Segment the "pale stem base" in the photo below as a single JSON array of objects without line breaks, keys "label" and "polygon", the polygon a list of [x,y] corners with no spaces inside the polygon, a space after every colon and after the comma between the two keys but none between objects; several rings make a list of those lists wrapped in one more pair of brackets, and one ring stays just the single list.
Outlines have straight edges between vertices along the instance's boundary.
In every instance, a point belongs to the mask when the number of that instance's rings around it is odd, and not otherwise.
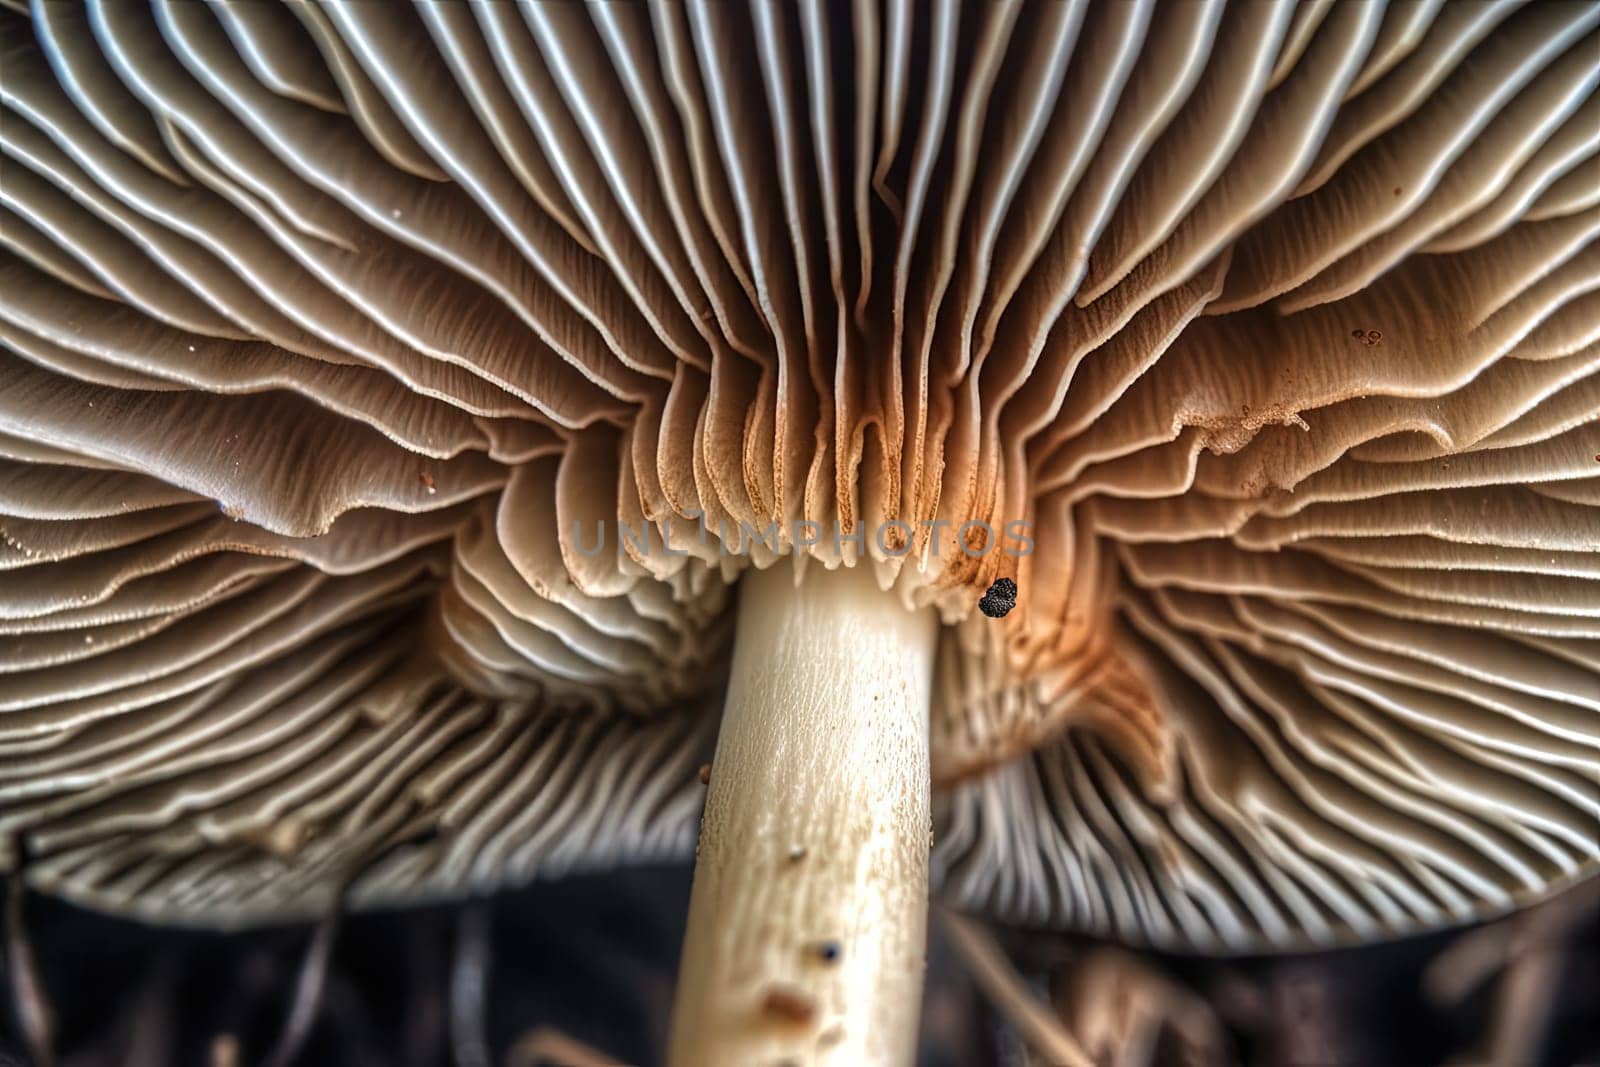
[{"label": "pale stem base", "polygon": [[734,659],[703,820],[675,1009],[670,1062],[681,1067],[790,1063],[893,1064],[913,1062],[924,973],[930,837],[928,714],[936,621],[930,612],[910,612],[877,588],[867,567],[828,572],[812,565],[798,587],[790,564],[744,577]]}]

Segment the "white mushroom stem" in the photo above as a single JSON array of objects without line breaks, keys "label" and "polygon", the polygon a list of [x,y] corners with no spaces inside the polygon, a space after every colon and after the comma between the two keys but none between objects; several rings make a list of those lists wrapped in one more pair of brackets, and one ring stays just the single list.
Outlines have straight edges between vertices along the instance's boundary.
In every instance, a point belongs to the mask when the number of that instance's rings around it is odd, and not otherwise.
[{"label": "white mushroom stem", "polygon": [[813,564],[798,585],[787,563],[744,577],[730,686],[709,783],[677,994],[670,1061],[679,1066],[766,1063],[897,1064],[913,1061],[925,964],[930,822],[928,716],[936,621],[930,611],[910,612],[877,587],[867,566],[827,572]]}]

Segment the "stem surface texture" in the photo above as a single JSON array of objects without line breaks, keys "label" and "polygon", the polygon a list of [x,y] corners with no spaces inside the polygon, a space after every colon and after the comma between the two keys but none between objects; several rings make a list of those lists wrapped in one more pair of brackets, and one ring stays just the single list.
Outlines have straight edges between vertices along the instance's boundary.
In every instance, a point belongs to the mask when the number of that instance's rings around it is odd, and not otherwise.
[{"label": "stem surface texture", "polygon": [[930,836],[928,710],[937,623],[931,611],[907,612],[893,596],[878,589],[867,566],[833,571],[810,565],[798,585],[791,565],[784,562],[743,577],[734,660],[704,814],[675,1008],[670,1062],[681,1067],[778,1063],[898,1064],[913,1060],[924,972]]}]

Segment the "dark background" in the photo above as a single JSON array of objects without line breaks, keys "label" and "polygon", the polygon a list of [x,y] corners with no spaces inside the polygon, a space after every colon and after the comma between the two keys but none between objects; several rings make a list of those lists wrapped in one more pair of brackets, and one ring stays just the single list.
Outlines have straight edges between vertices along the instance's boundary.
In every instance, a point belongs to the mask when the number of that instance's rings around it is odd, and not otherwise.
[{"label": "dark background", "polygon": [[[689,866],[663,866],[571,878],[500,894],[490,900],[356,915],[340,922],[316,1020],[295,1062],[322,1066],[559,1063],[519,1055],[513,1047],[539,1030],[573,1039],[626,1063],[660,1062],[691,876]],[[1311,955],[1221,961],[1148,954],[1139,957],[1167,981],[1202,998],[1222,1024],[1228,1048],[1205,1063],[1373,1067],[1475,1062],[1492,1027],[1510,1024],[1523,1035],[1529,1067],[1600,1064],[1600,931],[1591,887],[1552,905],[1562,913],[1536,933],[1503,938],[1506,956],[1469,995],[1443,1005],[1425,989],[1428,966],[1475,931],[1453,931],[1372,947]],[[229,1043],[238,1067],[263,1063],[282,1037],[312,928],[300,925],[225,934],[155,928],[91,913],[29,894],[23,922],[55,1015],[58,1064],[130,1067],[226,1063]],[[1021,1039],[978,990],[934,923],[921,1058],[923,1067],[1029,1063]],[[998,937],[1040,996],[1101,947],[1088,940],[1006,930]],[[7,969],[0,1023],[0,1059],[25,1064]],[[1154,1049],[1154,1063],[1194,1062],[1175,1041],[1162,1040]],[[1515,1006],[1508,995],[1511,980],[1520,983],[1532,1008]],[[460,1009],[452,1021],[452,986]]]}]

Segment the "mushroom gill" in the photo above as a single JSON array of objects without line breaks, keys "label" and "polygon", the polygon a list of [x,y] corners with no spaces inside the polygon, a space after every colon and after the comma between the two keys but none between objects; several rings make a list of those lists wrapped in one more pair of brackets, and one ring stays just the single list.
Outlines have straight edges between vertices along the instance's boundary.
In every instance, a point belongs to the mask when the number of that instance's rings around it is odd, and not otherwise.
[{"label": "mushroom gill", "polygon": [[[1177,948],[1276,948],[1384,936],[1512,908],[1600,864],[1600,244],[1597,6],[1562,3],[782,4],[202,4],[160,0],[0,11],[0,857],[40,890],[172,922],[240,922],[366,902],[466,893],[573,867],[691,850],[703,791],[694,780],[732,677],[722,747],[747,722],[745,758],[718,749],[699,878],[748,846],[709,835],[736,810],[768,853],[799,847],[770,833],[784,782],[822,824],[836,781],[886,799],[827,824],[895,851],[907,950],[919,960],[931,782],[935,887],[960,906]],[[836,923],[877,891],[854,852],[821,882],[792,879]],[[830,708],[864,745],[825,774],[801,740]],[[848,1015],[874,931],[858,931],[818,1001]],[[911,1032],[900,1015],[877,1055],[899,1059]],[[823,1053],[860,1054],[858,1026]],[[786,1031],[760,1048],[816,1049]]]}]

